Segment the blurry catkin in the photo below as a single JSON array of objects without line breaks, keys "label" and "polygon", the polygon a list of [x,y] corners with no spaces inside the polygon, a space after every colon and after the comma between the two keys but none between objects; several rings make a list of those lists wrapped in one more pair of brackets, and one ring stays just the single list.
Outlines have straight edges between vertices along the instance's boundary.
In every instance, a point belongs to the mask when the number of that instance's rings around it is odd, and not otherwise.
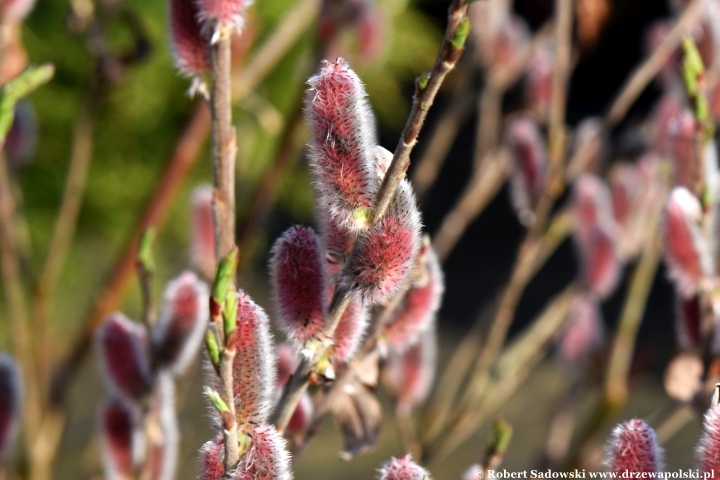
[{"label": "blurry catkin", "polygon": [[135,457],[143,448],[142,442],[143,438],[142,431],[137,424],[137,414],[128,406],[117,400],[111,399],[101,404],[100,417],[100,436],[106,477],[110,480],[130,480],[134,479]]},{"label": "blurry catkin", "polygon": [[380,467],[379,471],[378,480],[431,480],[429,472],[414,462],[410,454],[407,454],[400,458],[392,458]]},{"label": "blurry catkin", "polygon": [[713,478],[717,477],[720,473],[720,405],[717,404],[710,407],[705,414],[703,421],[703,432],[696,450],[697,457],[699,461],[699,467],[702,472],[711,473]]},{"label": "blurry catkin", "polygon": [[218,33],[224,30],[236,31],[240,31],[245,24],[246,9],[253,2],[249,0],[193,0],[197,4],[198,14],[197,18],[202,22],[205,28],[209,28]]},{"label": "blurry catkin", "polygon": [[444,278],[438,258],[431,246],[424,245],[419,260],[423,272],[419,279],[413,281],[412,286],[405,295],[400,307],[385,327],[383,333],[385,339],[390,347],[400,353],[417,341],[419,337],[430,325],[434,319],[441,302],[444,291]]},{"label": "blurry catkin", "polygon": [[236,329],[233,333],[234,337],[235,354],[233,366],[233,383],[235,403],[235,410],[239,424],[262,424],[267,420],[272,406],[276,375],[275,366],[275,351],[270,330],[269,320],[266,314],[247,294],[240,290],[237,295],[238,300]]},{"label": "blurry catkin", "polygon": [[617,239],[619,232],[613,215],[610,190],[601,179],[593,175],[585,174],[576,181],[573,194],[575,221],[574,238],[581,265],[581,276],[584,284],[588,289],[601,298],[607,297],[616,287],[620,274],[620,261],[617,249]]},{"label": "blurry catkin", "polygon": [[361,297],[355,296],[350,302],[343,315],[334,333],[333,338],[332,359],[337,362],[346,363],[350,361],[355,355],[360,347],[363,338],[366,332],[369,321],[369,314],[367,306]]},{"label": "blurry catkin", "polygon": [[371,302],[375,303],[389,299],[396,294],[406,285],[410,272],[414,265],[421,246],[421,220],[412,188],[406,179],[399,184],[394,197],[384,216],[357,239],[349,262],[351,266],[351,274],[342,280],[347,286],[358,291]]},{"label": "blurry catkin", "polygon": [[271,253],[270,268],[271,284],[278,310],[278,324],[293,344],[300,346],[321,331],[324,326],[323,294],[325,282],[322,257],[318,238],[311,227],[293,226],[285,232],[276,240]]},{"label": "blurry catkin", "polygon": [[185,272],[167,284],[165,292],[164,301],[160,315],[152,331],[153,348],[158,363],[177,374],[181,373],[195,356],[202,341],[203,335],[208,324],[208,309],[206,305],[209,294],[207,285],[198,279],[194,273]]},{"label": "blurry catkin", "polygon": [[415,406],[422,404],[426,399],[431,390],[434,381],[437,356],[437,338],[435,325],[431,325],[422,334],[416,343],[409,346],[401,353],[390,350],[383,377],[386,384],[397,398],[397,415],[404,417],[409,416]]},{"label": "blurry catkin", "polygon": [[117,312],[107,318],[96,332],[96,340],[103,376],[110,391],[123,399],[137,402],[150,392],[153,380],[150,367],[149,350],[149,343],[146,330],[143,326],[131,321],[121,313]]},{"label": "blurry catkin", "polygon": [[319,73],[309,79],[305,102],[305,116],[311,132],[310,149],[310,158],[318,201],[318,214],[328,216],[342,228],[357,231],[366,228],[367,213],[379,184],[374,174],[374,160],[373,147],[376,143],[374,119],[361,81],[345,60],[337,58],[337,62],[327,62]]},{"label": "blurry catkin", "polygon": [[3,0],[0,3],[0,23],[8,23],[8,24],[20,22],[31,12],[35,4],[35,0]]},{"label": "blurry catkin", "polygon": [[23,388],[19,370],[16,362],[12,356],[4,353],[0,353],[0,463],[11,449],[18,432],[20,424]]},{"label": "blurry catkin", "polygon": [[574,366],[579,364],[603,344],[604,326],[600,309],[596,297],[592,295],[584,295],[578,297],[571,308],[559,341],[558,350],[562,361],[568,365]]},{"label": "blurry catkin", "polygon": [[542,194],[545,187],[548,167],[547,150],[543,139],[536,123],[528,117],[517,117],[510,122],[506,136],[513,160],[513,170],[510,185],[512,203],[521,222],[526,225],[533,221],[533,211]]},{"label": "blurry catkin", "polygon": [[655,431],[643,421],[639,419],[632,419],[617,426],[614,430],[606,448],[606,458],[605,463],[610,472],[621,474],[627,472],[658,472],[664,468],[663,451],[659,444]]},{"label": "blurry catkin", "polygon": [[182,75],[189,77],[195,77],[199,76],[208,69],[210,64],[208,44],[201,32],[201,25],[198,19],[200,13],[197,2],[193,0],[169,0],[169,10],[171,45],[171,49],[176,66]]},{"label": "blurry catkin", "polygon": [[672,192],[665,210],[663,229],[665,260],[668,265],[670,278],[674,281],[679,292],[686,298],[690,296],[698,290],[701,279],[712,270],[711,259],[707,243],[702,234],[702,208],[698,199],[684,187],[676,187]]}]

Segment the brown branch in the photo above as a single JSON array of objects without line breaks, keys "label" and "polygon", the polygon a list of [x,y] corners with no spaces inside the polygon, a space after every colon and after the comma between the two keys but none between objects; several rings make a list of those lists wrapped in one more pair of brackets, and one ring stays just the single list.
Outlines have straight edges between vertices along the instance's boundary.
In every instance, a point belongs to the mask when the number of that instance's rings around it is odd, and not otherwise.
[{"label": "brown branch", "polygon": [[[210,42],[211,60],[211,81],[210,100],[212,143],[213,196],[212,200],[214,223],[216,262],[227,255],[235,248],[235,161],[237,150],[235,131],[232,124],[231,71],[231,38],[229,32],[222,32],[215,43]],[[219,388],[221,397],[228,409],[227,415],[223,415],[224,423],[223,429],[224,441],[224,478],[230,478],[230,474],[238,464],[239,454],[233,382],[233,365],[235,354],[235,347],[226,338],[222,349],[219,373],[220,384]]]},{"label": "brown branch", "polygon": [[[454,68],[462,53],[466,35],[459,34],[462,25],[468,28],[467,5],[464,0],[453,0],[448,12],[448,24],[443,41],[432,71],[428,74],[420,77],[416,82],[416,89],[411,111],[390,165],[375,199],[370,225],[374,225],[381,219],[395,194],[397,186],[404,177],[410,161],[410,155],[428,111],[447,73]],[[275,424],[279,431],[283,432],[304,392],[307,390],[310,374],[314,365],[329,347],[329,341],[320,345],[305,349],[306,353],[297,369],[286,386],[271,418],[271,422]],[[355,293],[341,284],[336,286],[334,294],[330,304],[326,327],[323,331],[323,338],[331,339],[340,319]],[[342,276],[352,271],[351,262],[347,262]],[[354,249],[359,245],[356,241]]]}]

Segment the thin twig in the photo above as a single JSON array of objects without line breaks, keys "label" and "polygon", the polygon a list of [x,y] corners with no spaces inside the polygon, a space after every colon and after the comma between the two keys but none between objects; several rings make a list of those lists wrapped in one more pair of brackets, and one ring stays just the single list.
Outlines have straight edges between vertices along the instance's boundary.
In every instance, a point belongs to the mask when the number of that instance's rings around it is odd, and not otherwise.
[{"label": "thin twig", "polygon": [[[237,150],[235,130],[232,124],[231,73],[231,37],[228,31],[221,33],[218,40],[210,44],[211,58],[211,84],[210,99],[212,143],[213,196],[212,200],[217,261],[229,254],[235,246],[235,161]],[[233,382],[233,365],[236,349],[225,339],[221,355],[220,370],[220,394],[228,409],[227,415],[223,415],[224,423],[223,428],[225,456],[223,460],[225,473],[224,478],[230,478],[230,474],[238,464],[239,454]]]},{"label": "thin twig", "polygon": [[[404,177],[410,161],[410,155],[427,114],[446,75],[452,70],[462,54],[469,27],[469,20],[467,16],[467,3],[463,0],[453,0],[448,12],[448,26],[432,71],[418,78],[411,111],[392,160],[375,199],[370,225],[375,225],[383,216],[395,194],[398,185]],[[307,389],[309,382],[309,376],[314,365],[329,347],[329,342],[325,342],[313,348],[307,348],[299,366],[286,385],[271,418],[271,422],[275,424],[279,431],[283,432],[303,394]],[[356,293],[339,283],[335,289],[322,337],[331,339],[342,315]],[[352,272],[351,262],[346,262],[343,274]],[[360,242],[356,242],[354,248],[357,248]]]},{"label": "thin twig", "polygon": [[605,383],[605,400],[609,403],[615,405],[624,405],[628,395],[628,378],[634,349],[649,293],[661,258],[662,244],[655,234],[658,228],[658,215],[654,215],[654,224],[649,227],[646,247],[632,277],[630,286],[620,318],[609,361]]},{"label": "thin twig", "polygon": [[501,188],[505,179],[510,171],[510,159],[507,151],[500,151],[495,154],[491,154],[482,162],[463,192],[457,202],[444,218],[439,229],[434,237],[433,245],[441,261],[445,261],[470,224],[490,202]]}]

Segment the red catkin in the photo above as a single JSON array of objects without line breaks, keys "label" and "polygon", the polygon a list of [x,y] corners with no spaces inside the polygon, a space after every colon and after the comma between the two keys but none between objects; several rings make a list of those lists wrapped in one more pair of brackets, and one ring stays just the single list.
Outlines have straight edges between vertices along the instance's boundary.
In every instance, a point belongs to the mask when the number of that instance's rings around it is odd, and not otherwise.
[{"label": "red catkin", "polygon": [[378,479],[381,480],[425,480],[431,478],[429,472],[415,463],[410,454],[407,454],[400,458],[392,458],[384,464],[378,471],[379,472]]},{"label": "red catkin", "polygon": [[193,272],[185,272],[168,284],[165,291],[164,301],[160,315],[152,331],[152,340],[157,361],[177,374],[181,373],[196,355],[202,341],[203,335],[207,327],[209,313],[206,305],[209,294],[207,285],[198,279]]},{"label": "red catkin", "polygon": [[617,426],[614,430],[606,449],[606,465],[609,470],[617,474],[628,472],[656,472],[661,471],[664,465],[663,460],[663,451],[659,444],[655,431],[643,421],[639,419],[632,419]]},{"label": "red catkin", "polygon": [[299,346],[320,332],[325,324],[323,302],[323,294],[325,282],[322,257],[318,237],[310,227],[293,226],[279,237],[272,248],[270,264],[271,285],[277,306],[279,326],[286,334],[290,341]]},{"label": "red catkin", "polygon": [[171,45],[171,49],[176,66],[182,75],[190,77],[199,76],[208,69],[210,64],[208,44],[201,32],[201,25],[198,20],[200,11],[196,2],[192,0],[169,0],[169,10]]}]

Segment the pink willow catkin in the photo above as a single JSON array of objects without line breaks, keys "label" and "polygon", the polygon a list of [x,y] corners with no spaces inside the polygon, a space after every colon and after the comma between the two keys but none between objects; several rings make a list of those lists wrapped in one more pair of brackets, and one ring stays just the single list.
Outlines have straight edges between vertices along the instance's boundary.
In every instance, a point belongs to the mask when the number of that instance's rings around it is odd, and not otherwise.
[{"label": "pink willow catkin", "polygon": [[606,449],[606,459],[605,464],[610,471],[619,474],[626,472],[660,472],[664,466],[663,451],[659,444],[655,431],[643,421],[639,419],[632,419],[617,426],[614,430]]},{"label": "pink willow catkin", "polygon": [[167,284],[164,296],[164,302],[159,318],[152,331],[152,339],[156,361],[176,374],[182,373],[190,362],[196,355],[202,341],[202,337],[208,324],[209,314],[205,300],[209,295],[208,289],[205,283],[201,282],[195,274],[190,272],[185,272]]},{"label": "pink willow catkin", "polygon": [[712,263],[708,245],[702,233],[702,208],[698,199],[688,190],[684,187],[676,187],[671,194],[666,207],[662,232],[665,243],[665,259],[669,268],[669,276],[674,281],[679,292],[684,298],[692,296],[699,288],[701,279],[712,271]]},{"label": "pink willow catkin", "polygon": [[270,330],[269,320],[264,310],[260,307],[243,291],[239,290],[237,294],[238,303],[237,314],[237,324],[235,334],[235,354],[233,366],[233,383],[236,415],[240,425],[249,424],[259,425],[266,422],[271,410],[276,379],[275,360],[275,351]]},{"label": "pink willow catkin", "polygon": [[22,396],[23,388],[19,370],[17,364],[12,356],[4,353],[0,353],[0,463],[4,459],[11,449],[19,429],[21,417]]},{"label": "pink willow catkin", "polygon": [[229,30],[240,31],[245,23],[246,9],[252,2],[248,0],[193,0],[197,5],[198,10],[197,19],[207,28],[219,32],[223,30]]},{"label": "pink willow catkin", "polygon": [[101,405],[100,418],[101,440],[106,476],[111,479],[132,479],[134,475],[136,456],[139,452],[136,448],[138,441],[141,437],[138,422],[137,413],[122,402],[115,399],[107,400]]},{"label": "pink willow catkin", "polygon": [[704,415],[703,428],[703,432],[696,450],[696,454],[699,461],[699,467],[702,472],[713,473],[713,477],[720,475],[720,405],[717,404],[710,407]]},{"label": "pink willow catkin", "polygon": [[201,32],[201,25],[198,20],[200,13],[197,3],[193,0],[169,0],[169,11],[171,46],[171,51],[177,68],[183,76],[196,77],[201,75],[209,68],[210,62],[208,44]]},{"label": "pink willow catkin", "polygon": [[[251,446],[241,459],[236,468],[228,477],[232,480],[291,480],[293,476],[290,467],[290,456],[287,450],[285,441],[273,426],[254,427],[250,434],[252,441]],[[198,478],[202,480],[219,480],[223,478],[224,468],[223,464],[224,442],[222,435],[218,435],[215,439],[205,443],[200,451],[200,456]]]},{"label": "pink willow catkin", "polygon": [[533,221],[533,211],[544,189],[548,170],[547,148],[537,125],[531,118],[521,116],[512,120],[508,128],[506,136],[513,160],[513,170],[510,185],[512,203],[521,222],[526,225]]},{"label": "pink willow catkin", "polygon": [[419,259],[421,263],[423,272],[419,279],[415,280],[405,296],[400,307],[393,317],[384,328],[383,335],[389,346],[396,351],[400,353],[417,341],[420,336],[432,323],[439,308],[444,290],[444,278],[437,255],[430,245],[425,245]]},{"label": "pink willow catkin", "polygon": [[362,82],[344,59],[339,59],[335,62],[327,62],[318,74],[310,78],[305,103],[305,119],[311,130],[310,157],[318,201],[318,208],[321,213],[327,212],[331,218],[340,228],[355,232],[365,228],[365,210],[369,208],[379,184],[375,176],[373,147],[376,143],[376,137],[374,121]]},{"label": "pink willow catkin", "polygon": [[392,458],[381,466],[378,472],[378,480],[431,480],[429,472],[414,462],[410,454],[407,454],[400,458]]},{"label": "pink willow catkin", "polygon": [[574,188],[575,229],[574,234],[576,247],[580,258],[582,279],[585,287],[601,298],[606,298],[615,288],[620,278],[620,262],[616,239],[619,233],[613,214],[610,191],[606,184],[597,176],[584,174],[576,182]]},{"label": "pink willow catkin", "polygon": [[401,181],[385,215],[374,225],[368,229],[356,240],[357,244],[349,261],[351,267],[351,275],[343,279],[343,283],[358,291],[373,304],[390,299],[405,286],[421,246],[421,220],[412,188],[407,180]]},{"label": "pink willow catkin", "polygon": [[100,361],[108,389],[120,398],[128,402],[139,401],[151,391],[153,379],[150,364],[150,352],[147,331],[143,326],[131,321],[121,313],[115,312],[96,330],[96,342],[98,346]]},{"label": "pink willow catkin", "polygon": [[296,347],[300,347],[323,329],[325,325],[323,301],[324,286],[326,282],[323,267],[323,261],[318,237],[310,227],[293,226],[281,235],[276,241],[271,252],[270,269],[271,283],[277,307],[278,317],[278,324],[290,340]]}]

